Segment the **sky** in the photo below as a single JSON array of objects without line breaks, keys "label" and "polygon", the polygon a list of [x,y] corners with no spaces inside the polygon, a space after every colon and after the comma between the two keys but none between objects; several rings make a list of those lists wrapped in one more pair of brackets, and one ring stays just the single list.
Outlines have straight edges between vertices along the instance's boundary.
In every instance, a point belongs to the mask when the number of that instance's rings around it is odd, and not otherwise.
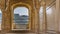
[{"label": "sky", "polygon": [[28,9],[25,7],[18,7],[14,9],[14,14],[24,15],[28,15]]}]

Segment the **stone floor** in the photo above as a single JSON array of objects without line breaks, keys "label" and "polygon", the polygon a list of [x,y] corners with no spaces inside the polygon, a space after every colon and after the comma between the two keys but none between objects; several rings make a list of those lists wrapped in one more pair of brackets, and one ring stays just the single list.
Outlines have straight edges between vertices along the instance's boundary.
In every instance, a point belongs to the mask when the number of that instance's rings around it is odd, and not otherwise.
[{"label": "stone floor", "polygon": [[[60,33],[59,33],[47,32],[46,33],[42,32],[39,34],[60,34]],[[37,34],[35,33],[6,33],[9,34]]]},{"label": "stone floor", "polygon": [[41,34],[60,34],[60,33],[59,33],[52,31],[47,31],[46,33],[42,32],[39,33]]},{"label": "stone floor", "polygon": [[[43,33],[45,32],[40,32],[39,34],[60,34],[60,33],[59,33],[52,31],[46,31],[48,32]],[[38,33],[5,33],[8,34],[36,34]]]},{"label": "stone floor", "polygon": [[[10,34],[37,34],[35,33],[7,33]],[[59,34],[57,33],[39,33],[42,34]]]}]

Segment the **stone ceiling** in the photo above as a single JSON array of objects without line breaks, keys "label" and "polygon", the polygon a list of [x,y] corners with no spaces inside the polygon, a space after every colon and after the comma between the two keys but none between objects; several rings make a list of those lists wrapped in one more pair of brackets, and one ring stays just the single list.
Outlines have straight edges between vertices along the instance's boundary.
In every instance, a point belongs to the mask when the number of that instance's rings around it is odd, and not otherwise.
[{"label": "stone ceiling", "polygon": [[56,0],[46,0],[46,6],[47,6],[53,2],[54,1]]}]

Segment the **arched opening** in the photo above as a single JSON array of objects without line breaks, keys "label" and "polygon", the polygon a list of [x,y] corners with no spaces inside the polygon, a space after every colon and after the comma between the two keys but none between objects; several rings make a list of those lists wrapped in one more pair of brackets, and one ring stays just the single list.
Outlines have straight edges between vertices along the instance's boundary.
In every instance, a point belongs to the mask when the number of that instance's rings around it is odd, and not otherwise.
[{"label": "arched opening", "polygon": [[0,30],[1,30],[2,18],[2,12],[0,8]]},{"label": "arched opening", "polygon": [[24,30],[29,29],[28,24],[29,24],[28,20],[29,22],[29,14],[28,10],[29,12],[28,8],[24,7],[16,7],[14,10],[14,12],[13,23],[12,29],[15,30]]}]

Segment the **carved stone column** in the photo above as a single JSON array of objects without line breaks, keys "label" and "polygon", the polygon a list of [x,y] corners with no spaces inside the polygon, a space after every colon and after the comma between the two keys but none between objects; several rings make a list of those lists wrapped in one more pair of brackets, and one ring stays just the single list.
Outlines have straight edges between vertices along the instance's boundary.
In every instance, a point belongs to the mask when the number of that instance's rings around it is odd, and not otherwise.
[{"label": "carved stone column", "polygon": [[40,5],[39,0],[35,0],[35,30],[37,34],[40,34],[40,28],[39,17],[39,10],[40,6],[38,5]]},{"label": "carved stone column", "polygon": [[11,21],[11,16],[10,5],[10,0],[7,0],[6,5],[6,10],[5,8],[6,14],[7,15],[5,19],[6,19],[5,23],[6,21],[5,25],[5,28],[6,32],[9,32],[11,28],[10,29]]},{"label": "carved stone column", "polygon": [[[3,4],[2,4],[2,31],[1,32],[4,33],[4,34],[7,33],[9,30],[10,29],[10,11],[9,11],[9,0],[7,0],[7,3],[6,0],[2,0],[3,2],[2,2]],[[8,4],[7,4],[8,3]]]},{"label": "carved stone column", "polygon": [[46,10],[46,0],[42,0],[41,3],[42,1],[41,5],[43,8],[43,23],[42,28],[43,32],[46,32],[47,30],[47,21]]},{"label": "carved stone column", "polygon": [[6,15],[5,12],[6,14],[5,9],[5,0],[0,0],[1,1],[0,5],[2,12],[2,23],[1,30],[2,28],[1,33],[2,34],[6,34],[5,29],[4,30],[5,26],[5,20],[6,22],[5,15]]},{"label": "carved stone column", "polygon": [[32,17],[33,20],[33,24],[32,22],[33,26],[33,32],[35,32],[35,2],[36,1],[32,0],[33,1],[32,12],[33,16],[32,14],[33,18]]},{"label": "carved stone column", "polygon": [[60,5],[60,0],[56,0],[56,6],[55,17],[55,29],[57,33],[59,30],[59,20],[60,16],[59,18],[60,14],[60,7],[59,3]]}]

